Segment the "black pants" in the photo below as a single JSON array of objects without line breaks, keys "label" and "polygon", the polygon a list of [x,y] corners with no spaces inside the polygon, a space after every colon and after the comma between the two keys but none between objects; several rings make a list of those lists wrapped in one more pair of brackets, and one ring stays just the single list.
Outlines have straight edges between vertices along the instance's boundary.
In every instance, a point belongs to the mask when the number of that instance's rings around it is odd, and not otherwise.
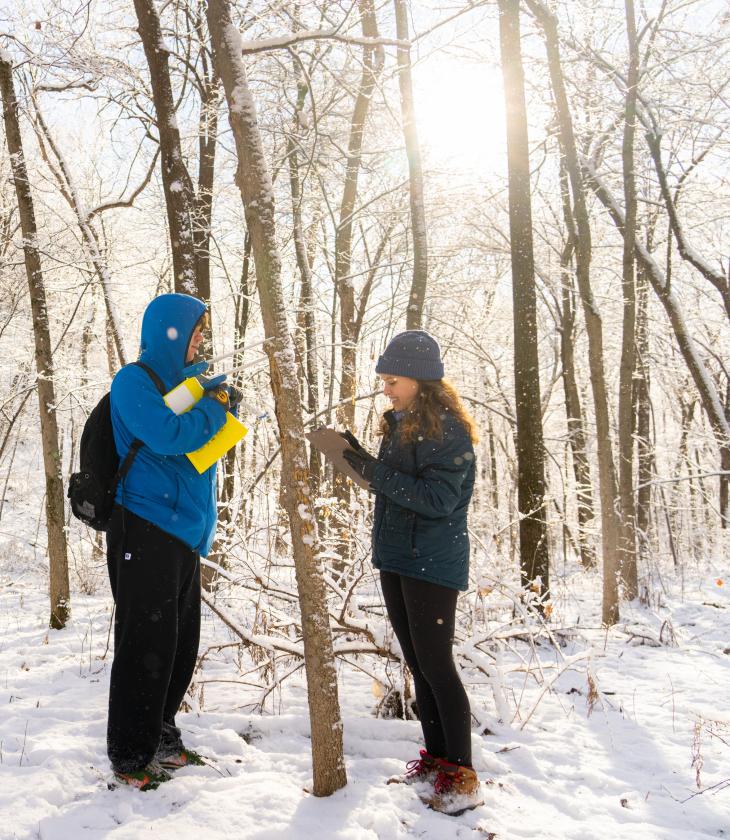
[{"label": "black pants", "polygon": [[471,719],[469,701],[455,666],[452,651],[458,590],[388,572],[380,572],[381,586],[389,618],[399,642],[406,662],[413,676],[420,720],[428,753],[461,766],[471,766]]},{"label": "black pants", "polygon": [[112,592],[116,604],[115,627],[115,652],[111,673],[107,738],[108,754],[113,768],[121,773],[142,769],[154,756],[161,743],[166,748],[182,742],[174,718],[194,673],[200,634],[200,563],[198,554],[151,523],[116,505],[107,532],[107,560]]}]

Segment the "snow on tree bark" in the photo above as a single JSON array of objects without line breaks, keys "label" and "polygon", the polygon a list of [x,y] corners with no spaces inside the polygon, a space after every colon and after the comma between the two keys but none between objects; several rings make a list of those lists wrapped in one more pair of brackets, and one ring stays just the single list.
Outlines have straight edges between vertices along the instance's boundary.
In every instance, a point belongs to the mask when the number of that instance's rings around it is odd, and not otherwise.
[{"label": "snow on tree bark", "polygon": [[256,267],[256,277],[266,337],[270,339],[267,350],[282,451],[282,496],[289,518],[297,583],[301,607],[312,744],[314,794],[323,796],[331,794],[346,784],[341,722],[334,655],[321,565],[315,553],[316,531],[313,503],[310,492],[301,403],[299,394],[293,341],[289,331],[281,284],[281,263],[275,236],[274,198],[271,179],[264,154],[254,105],[241,55],[241,35],[232,23],[228,0],[210,0],[207,11],[216,68],[224,86],[238,159],[236,179],[241,194]]},{"label": "snow on tree bark", "polygon": [[162,37],[160,20],[154,0],[133,0],[139,24],[138,30],[148,64],[161,152],[161,173],[166,205],[171,244],[174,278],[176,291],[199,296],[193,216],[194,212],[194,192],[191,178],[183,159],[168,63],[168,50]]}]

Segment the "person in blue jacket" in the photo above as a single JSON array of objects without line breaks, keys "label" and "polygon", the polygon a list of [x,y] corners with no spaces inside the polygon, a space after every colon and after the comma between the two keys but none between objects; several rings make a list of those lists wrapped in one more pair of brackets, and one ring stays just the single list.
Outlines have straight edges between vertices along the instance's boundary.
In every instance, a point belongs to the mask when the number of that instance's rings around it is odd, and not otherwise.
[{"label": "person in blue jacket", "polygon": [[[107,531],[107,562],[115,605],[115,652],[111,672],[107,737],[108,754],[117,781],[147,790],[171,777],[168,771],[189,763],[200,763],[200,756],[185,748],[174,719],[193,675],[198,649],[200,626],[200,557],[209,554],[216,522],[216,466],[200,475],[185,454],[203,446],[224,426],[231,400],[220,376],[190,410],[178,416],[168,407],[151,376],[140,365],[126,365],[114,376],[111,389],[111,416],[115,443],[121,463],[135,438],[143,441],[130,469],[116,491],[115,505]],[[154,371],[168,392],[186,378],[187,369],[204,339],[209,317],[202,301],[184,294],[163,294],[150,302],[142,319],[140,362]]]},{"label": "person in blue jacket", "polygon": [[471,756],[471,719],[469,701],[455,665],[452,652],[458,591],[467,589],[470,553],[467,514],[475,480],[475,425],[453,387],[446,380],[438,342],[423,330],[409,330],[393,337],[375,367],[393,407],[384,414],[381,426],[383,439],[377,458],[369,454],[350,433],[344,433],[352,447],[343,454],[353,468],[368,481],[375,494],[372,542],[373,565],[380,571],[381,586],[388,616],[414,680],[417,707],[425,742],[420,758],[408,763],[408,773],[396,781],[429,783],[424,799],[434,809],[454,815],[483,803]]}]

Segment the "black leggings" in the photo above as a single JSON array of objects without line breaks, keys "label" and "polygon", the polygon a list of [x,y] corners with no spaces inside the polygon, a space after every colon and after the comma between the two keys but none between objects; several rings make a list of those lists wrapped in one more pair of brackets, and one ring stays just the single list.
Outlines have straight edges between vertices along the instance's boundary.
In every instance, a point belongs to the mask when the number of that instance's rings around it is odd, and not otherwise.
[{"label": "black leggings", "polygon": [[200,567],[198,554],[151,523],[116,505],[107,530],[107,558],[111,587],[116,605],[115,624],[115,648],[110,684],[107,750],[113,769],[120,772],[129,772],[143,768],[154,756],[162,739],[165,746],[179,745],[179,731],[175,726],[175,716],[193,675],[198,649],[200,629]]},{"label": "black leggings", "polygon": [[380,576],[382,590],[389,618],[399,642],[406,662],[414,678],[416,698],[427,753],[461,766],[471,766],[471,719],[469,701],[455,666],[452,651],[458,590],[381,570]]}]

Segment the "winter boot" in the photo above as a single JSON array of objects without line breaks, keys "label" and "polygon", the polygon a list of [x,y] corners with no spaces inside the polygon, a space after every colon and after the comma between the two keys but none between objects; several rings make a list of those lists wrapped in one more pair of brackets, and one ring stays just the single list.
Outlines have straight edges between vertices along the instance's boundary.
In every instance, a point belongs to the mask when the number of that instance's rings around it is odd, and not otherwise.
[{"label": "winter boot", "polygon": [[168,771],[173,771],[186,766],[202,766],[206,763],[203,757],[196,752],[187,748],[183,748],[165,752],[159,750],[155,757],[155,761],[163,768]]},{"label": "winter boot", "polygon": [[410,785],[421,782],[428,782],[433,783],[435,780],[440,768],[439,759],[431,755],[426,750],[420,749],[420,758],[409,761],[406,765],[406,773],[389,778],[387,784],[401,783]]},{"label": "winter boot", "polygon": [[423,801],[432,809],[451,816],[458,816],[484,803],[478,778],[473,768],[449,763],[441,758],[439,771],[435,781],[433,794]]},{"label": "winter boot", "polygon": [[166,770],[156,761],[152,760],[143,768],[137,771],[127,772],[114,771],[114,781],[110,784],[110,788],[123,785],[127,785],[144,792],[155,789],[164,782],[169,781],[172,777],[170,773]]}]

